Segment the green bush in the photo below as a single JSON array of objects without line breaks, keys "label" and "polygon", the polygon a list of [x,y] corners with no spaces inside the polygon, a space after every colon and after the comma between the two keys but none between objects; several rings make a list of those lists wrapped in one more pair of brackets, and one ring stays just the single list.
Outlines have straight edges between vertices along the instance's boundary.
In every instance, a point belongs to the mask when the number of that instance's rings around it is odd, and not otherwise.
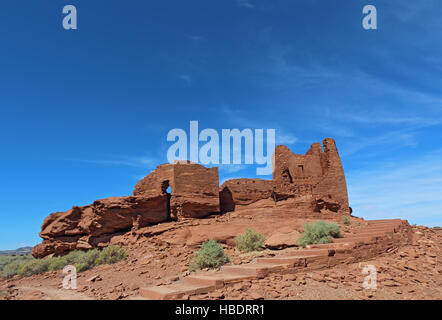
[{"label": "green bush", "polygon": [[66,265],[70,265],[69,264],[66,260],[65,257],[61,256],[62,257],[55,257],[48,259],[49,261],[48,269],[49,271],[53,271],[63,269]]},{"label": "green bush", "polygon": [[3,267],[0,273],[0,277],[9,278],[10,278],[18,274],[23,261],[12,261],[12,262],[8,264]]},{"label": "green bush", "polygon": [[211,268],[217,268],[226,263],[229,262],[229,258],[225,254],[223,248],[214,240],[212,239],[204,243],[203,243],[200,250],[194,254],[193,262],[191,264],[188,271],[195,271],[196,269]]},{"label": "green bush", "polygon": [[350,220],[347,216],[343,216],[342,219],[342,223],[345,225],[350,225],[351,221]]},{"label": "green bush", "polygon": [[100,255],[100,251],[96,249],[85,251],[75,250],[64,256],[51,258],[49,263],[48,270],[52,271],[57,270],[63,269],[66,265],[75,265],[77,272],[81,272],[92,268],[100,263],[97,261]]},{"label": "green bush", "polygon": [[[100,255],[100,251],[96,249],[95,249],[90,250],[85,252],[75,260],[76,263],[81,264],[88,267],[89,268],[91,268],[97,264],[99,264],[98,261],[97,261]],[[117,249],[121,251],[125,254],[124,255],[121,260],[127,257],[127,255],[124,250],[125,249],[119,248]],[[103,251],[106,250],[105,248]]]},{"label": "green bush", "polygon": [[79,263],[74,265],[76,266],[75,267],[77,272],[81,272],[91,269],[93,266],[92,267],[85,263]]},{"label": "green bush", "polygon": [[22,276],[30,276],[36,274],[44,273],[44,272],[48,271],[49,261],[48,259],[36,259],[21,264],[18,274]]},{"label": "green bush", "polygon": [[97,264],[113,264],[120,261],[125,259],[127,256],[126,252],[121,248],[114,246],[110,245],[102,250],[99,254],[99,256],[96,261]]},{"label": "green bush", "polygon": [[237,249],[242,252],[248,252],[255,251],[259,249],[263,246],[265,239],[265,237],[259,233],[252,229],[248,228],[245,232],[235,238],[236,246]]},{"label": "green bush", "polygon": [[111,245],[105,248],[101,251],[94,249],[87,251],[76,250],[71,252],[64,256],[54,257],[43,259],[35,259],[31,256],[23,258],[16,257],[12,258],[4,257],[0,257],[0,277],[6,278],[10,278],[18,274],[22,276],[30,276],[30,275],[43,273],[49,271],[61,270],[68,265],[74,265],[79,273],[92,268],[100,264],[113,264],[126,258],[127,254],[123,248],[116,247]]},{"label": "green bush", "polygon": [[81,260],[82,256],[86,254],[87,254],[88,251],[74,250],[63,256],[62,255],[62,259],[66,264],[67,265],[73,265]]},{"label": "green bush", "polygon": [[14,256],[10,255],[12,256],[0,256],[0,275],[6,266],[10,266],[7,268],[11,268],[10,264],[11,265],[13,262],[16,266],[18,265],[25,261],[35,260],[34,259],[31,255],[22,255]]},{"label": "green bush", "polygon": [[307,223],[304,227],[304,232],[302,236],[298,239],[297,243],[304,247],[309,244],[323,244],[331,242],[332,237],[336,238],[341,237],[340,229],[338,225],[324,221],[319,221],[314,223]]}]

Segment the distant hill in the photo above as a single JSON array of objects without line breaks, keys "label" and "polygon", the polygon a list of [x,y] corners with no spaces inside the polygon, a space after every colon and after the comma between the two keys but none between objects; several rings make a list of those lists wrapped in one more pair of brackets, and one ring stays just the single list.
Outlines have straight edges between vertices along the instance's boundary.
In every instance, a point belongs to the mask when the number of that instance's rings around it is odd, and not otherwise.
[{"label": "distant hill", "polygon": [[32,250],[32,247],[27,246],[29,247],[24,247],[13,250],[8,250],[0,251],[0,255],[24,255],[31,254]]}]

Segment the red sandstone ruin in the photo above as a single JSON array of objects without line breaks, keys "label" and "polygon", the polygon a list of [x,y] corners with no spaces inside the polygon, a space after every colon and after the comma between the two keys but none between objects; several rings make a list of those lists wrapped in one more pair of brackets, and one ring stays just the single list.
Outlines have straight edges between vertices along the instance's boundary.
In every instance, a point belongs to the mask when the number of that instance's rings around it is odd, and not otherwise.
[{"label": "red sandstone ruin", "polygon": [[305,215],[309,213],[332,213],[340,215],[348,215],[352,212],[349,206],[345,176],[334,139],[328,138],[323,141],[323,146],[319,143],[314,143],[305,155],[294,154],[285,146],[278,146],[273,156],[273,180],[251,179],[236,179],[227,181],[219,186],[218,168],[205,168],[204,166],[186,161],[160,165],[136,185],[132,196],[119,197],[97,200],[92,205],[73,207],[70,211],[53,213],[44,220],[40,234],[44,241],[33,248],[33,257],[40,258],[53,254],[60,255],[76,249],[83,250],[106,246],[113,237],[153,224],[174,220],[190,218],[203,218],[209,215],[234,211],[241,207],[254,205],[258,207],[285,202],[287,207],[296,208]]}]

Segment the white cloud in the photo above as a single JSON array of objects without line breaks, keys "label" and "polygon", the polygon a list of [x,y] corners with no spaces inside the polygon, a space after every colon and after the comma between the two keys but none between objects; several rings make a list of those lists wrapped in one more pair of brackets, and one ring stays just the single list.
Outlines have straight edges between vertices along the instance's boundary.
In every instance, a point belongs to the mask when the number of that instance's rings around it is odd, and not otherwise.
[{"label": "white cloud", "polygon": [[416,127],[426,127],[441,124],[442,122],[441,120],[433,118],[426,118],[418,116],[403,116],[377,112],[366,112],[363,114],[358,113],[342,112],[338,114],[335,118],[348,122],[359,124],[376,125],[395,125],[402,126],[406,125]]},{"label": "white cloud", "polygon": [[220,180],[220,185],[221,185],[225,182],[229,180],[240,179],[245,177],[234,176],[230,176],[232,177],[227,177]]},{"label": "white cloud", "polygon": [[197,42],[201,41],[206,40],[206,38],[202,36],[198,35],[186,35],[189,40]]},{"label": "white cloud", "polygon": [[370,169],[366,168],[346,173],[350,202],[354,210],[354,215],[370,219],[377,218],[389,218],[400,217],[408,220],[412,223],[431,225],[442,225],[442,150],[438,150],[419,158],[414,157],[412,161],[405,161],[394,164],[388,163],[382,166],[378,165]]},{"label": "white cloud", "polygon": [[251,1],[243,0],[237,0],[238,5],[241,7],[248,8],[246,9],[251,9],[255,8],[255,5],[250,2]]},{"label": "white cloud", "polygon": [[194,81],[193,80],[192,76],[185,74],[181,74],[180,76],[179,74],[179,79],[180,79],[188,84],[190,84]]},{"label": "white cloud", "polygon": [[[398,0],[394,1],[388,0],[385,4],[389,10],[387,11],[403,22],[408,22],[414,19],[419,19],[425,22],[422,16],[427,12],[430,12],[435,9],[435,6],[439,0],[430,0],[410,1],[406,1]],[[425,15],[426,19],[431,18],[427,15]]]},{"label": "white cloud", "polygon": [[237,165],[233,164],[227,165],[220,164],[218,167],[220,172],[225,173],[231,174],[232,173],[236,173],[245,169],[246,169],[247,165]]},{"label": "white cloud", "polygon": [[295,143],[299,141],[299,139],[293,135],[282,130],[276,130],[276,145],[281,144],[286,145],[290,145]]},{"label": "white cloud", "polygon": [[[369,135],[363,137],[355,138],[344,144],[342,150],[341,155],[348,156],[360,152],[365,149],[374,147],[387,146],[390,148],[411,147],[415,147],[419,144],[416,138],[415,132],[397,131],[391,131],[384,134],[376,135],[369,136]],[[385,149],[379,149],[381,153]],[[377,131],[373,131],[374,133]]]},{"label": "white cloud", "polygon": [[116,157],[112,159],[73,159],[73,161],[77,161],[86,163],[102,165],[125,166],[133,167],[148,168],[159,164],[159,159],[157,158],[143,156],[130,157],[120,158]]}]

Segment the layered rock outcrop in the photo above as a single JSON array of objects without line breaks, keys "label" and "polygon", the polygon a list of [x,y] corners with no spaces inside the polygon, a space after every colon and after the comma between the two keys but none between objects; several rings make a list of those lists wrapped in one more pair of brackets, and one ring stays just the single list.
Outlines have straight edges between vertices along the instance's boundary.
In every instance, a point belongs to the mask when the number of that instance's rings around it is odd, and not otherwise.
[{"label": "layered rock outcrop", "polygon": [[112,236],[119,232],[123,232],[128,231],[133,228],[138,228],[146,226],[150,224],[167,221],[169,217],[168,202],[168,194],[161,194],[153,196],[139,196],[117,197],[99,200],[88,206],[75,207],[65,212],[61,212],[53,213],[44,220],[39,234],[43,239],[42,243],[34,247],[32,253],[34,257],[40,258],[52,253],[60,254],[77,249],[88,249],[100,246],[101,243],[107,243]]},{"label": "layered rock outcrop", "polygon": [[[305,155],[294,154],[285,146],[278,146],[273,156],[273,180],[251,179],[237,179],[226,181],[219,187],[218,168],[207,168],[201,165],[185,161],[160,165],[146,177],[138,182],[132,196],[116,197],[99,200],[88,206],[74,207],[70,211],[53,213],[44,220],[40,234],[44,241],[33,248],[33,256],[39,258],[52,254],[60,255],[75,249],[87,249],[106,246],[112,237],[123,234],[131,230],[166,221],[187,218],[202,218],[212,214],[233,211],[238,207],[253,206],[263,206],[261,200],[265,200],[267,207],[284,200],[290,200],[285,205],[305,211],[350,214],[345,178],[342,166],[334,140],[329,138],[323,141],[323,149],[320,143],[314,143]],[[276,242],[268,245],[280,246],[275,238]]]}]

